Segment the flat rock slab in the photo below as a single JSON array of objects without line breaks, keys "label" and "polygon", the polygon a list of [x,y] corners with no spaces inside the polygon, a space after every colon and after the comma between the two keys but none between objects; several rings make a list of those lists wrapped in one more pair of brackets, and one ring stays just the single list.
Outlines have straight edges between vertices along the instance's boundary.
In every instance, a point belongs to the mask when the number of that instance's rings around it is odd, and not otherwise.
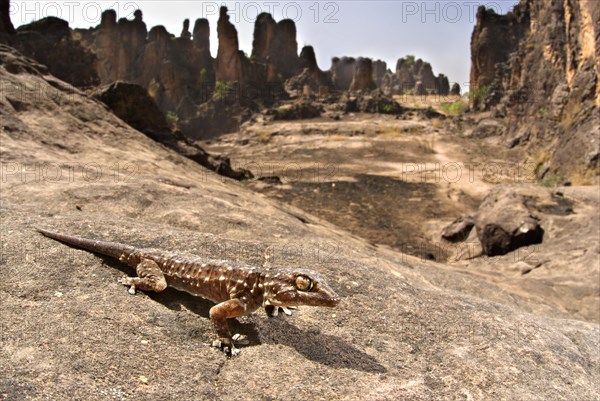
[{"label": "flat rock slab", "polygon": [[[9,84],[58,90],[58,97],[30,96],[17,98],[14,93],[2,92],[0,114],[6,125],[0,133],[2,160],[6,168],[2,182],[0,288],[2,307],[0,355],[0,398],[8,400],[81,399],[163,400],[168,399],[370,399],[374,400],[419,399],[511,399],[530,400],[598,398],[599,329],[597,324],[528,313],[511,296],[497,302],[468,293],[476,287],[492,293],[498,288],[492,283],[374,246],[299,210],[272,202],[231,180],[218,177],[129,127],[96,102],[56,79],[20,69],[18,74],[10,73],[0,63],[0,79]],[[262,313],[231,322],[235,331],[248,335],[251,342],[238,357],[229,359],[209,345],[214,337],[208,315],[210,303],[170,289],[160,294],[130,295],[116,280],[129,270],[119,262],[74,249],[38,235],[36,227],[50,228],[71,234],[254,264],[310,267],[321,272],[344,299],[337,309],[303,308],[294,316],[269,319]],[[21,174],[26,167],[38,172],[37,180]],[[12,58],[11,64],[28,65],[28,60]]]}]

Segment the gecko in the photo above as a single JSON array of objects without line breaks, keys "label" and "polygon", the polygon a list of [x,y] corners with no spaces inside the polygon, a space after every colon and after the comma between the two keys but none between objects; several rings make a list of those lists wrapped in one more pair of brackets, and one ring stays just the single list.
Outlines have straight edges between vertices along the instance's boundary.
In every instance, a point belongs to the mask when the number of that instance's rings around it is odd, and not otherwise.
[{"label": "gecko", "polygon": [[280,308],[289,314],[287,309],[299,306],[311,306],[334,307],[340,303],[341,299],[318,272],[301,268],[271,267],[265,268],[224,261],[206,260],[150,248],[139,248],[123,243],[94,240],[64,234],[37,228],[41,234],[70,246],[117,259],[136,269],[137,277],[122,277],[119,282],[129,287],[129,293],[134,295],[136,290],[160,292],[170,287],[210,300],[216,304],[208,312],[218,337],[211,345],[219,348],[229,356],[239,354],[239,349],[235,346],[247,343],[245,336],[239,334],[231,335],[227,319],[248,315],[263,307],[268,316],[276,316]]}]

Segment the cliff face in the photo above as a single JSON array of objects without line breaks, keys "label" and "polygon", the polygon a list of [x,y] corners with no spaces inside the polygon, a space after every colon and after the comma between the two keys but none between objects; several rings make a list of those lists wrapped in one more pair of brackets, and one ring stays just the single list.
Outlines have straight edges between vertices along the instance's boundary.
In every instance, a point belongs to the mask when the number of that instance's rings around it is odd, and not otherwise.
[{"label": "cliff face", "polygon": [[10,36],[15,34],[15,30],[13,25],[9,17],[9,0],[0,0],[0,42],[5,43],[9,41]]},{"label": "cliff face", "polygon": [[219,21],[218,19],[217,29],[219,44],[215,67],[216,77],[217,81],[230,82],[236,81],[241,82],[245,82],[247,77],[244,72],[244,55],[239,49],[237,31],[235,27],[229,20],[226,7],[221,7]]},{"label": "cliff face", "polygon": [[[552,177],[564,181],[576,180],[598,174],[600,131],[600,90],[598,81],[600,45],[600,2],[590,0],[540,1],[523,0],[507,16],[498,16],[490,11],[480,8],[472,42],[471,81],[480,87],[480,97],[472,97],[472,105],[497,111],[497,115],[505,116],[508,127],[508,146],[526,145],[530,148],[533,162],[537,163],[540,178]],[[499,45],[498,40],[503,40],[504,47]]]},{"label": "cliff face", "polygon": [[265,80],[268,82],[280,82],[291,77],[297,72],[299,67],[298,48],[296,38],[296,28],[293,20],[282,20],[277,23],[269,13],[261,13],[257,18],[255,24],[252,57],[252,61],[257,79]]},{"label": "cliff face", "polygon": [[470,85],[476,88],[489,86],[495,78],[495,64],[508,61],[509,55],[515,51],[524,35],[528,31],[530,22],[529,4],[523,1],[511,12],[506,15],[498,15],[492,9],[488,10],[482,6],[478,8],[476,25],[472,34],[471,43],[471,62]]},{"label": "cliff face", "polygon": [[9,28],[6,40],[23,54],[47,66],[50,72],[57,77],[68,81],[77,87],[89,87],[97,85],[100,81],[96,70],[97,59],[95,55],[81,44],[77,35],[73,35],[66,21],[53,17],[48,17],[19,27],[16,31]]}]

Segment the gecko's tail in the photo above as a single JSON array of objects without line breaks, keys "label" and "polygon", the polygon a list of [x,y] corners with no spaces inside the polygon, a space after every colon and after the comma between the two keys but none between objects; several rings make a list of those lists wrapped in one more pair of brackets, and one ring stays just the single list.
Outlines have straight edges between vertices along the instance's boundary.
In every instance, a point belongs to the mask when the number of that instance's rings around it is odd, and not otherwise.
[{"label": "gecko's tail", "polygon": [[39,232],[45,236],[71,246],[118,259],[123,255],[129,254],[135,250],[134,247],[121,243],[104,241],[92,240],[63,234],[43,229],[36,228],[38,232]]}]

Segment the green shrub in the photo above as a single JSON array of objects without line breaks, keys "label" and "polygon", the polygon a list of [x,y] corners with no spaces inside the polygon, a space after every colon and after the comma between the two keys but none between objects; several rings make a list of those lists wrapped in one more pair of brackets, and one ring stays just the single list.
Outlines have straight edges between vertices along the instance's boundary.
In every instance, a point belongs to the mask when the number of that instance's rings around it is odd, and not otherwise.
[{"label": "green shrub", "polygon": [[468,107],[468,106],[464,101],[460,100],[452,103],[448,102],[444,102],[440,104],[440,108],[444,113],[449,115],[456,116],[460,115],[467,111]]},{"label": "green shrub", "polygon": [[390,114],[394,112],[394,108],[392,104],[385,104],[382,109],[384,113]]},{"label": "green shrub", "polygon": [[469,98],[470,102],[475,110],[480,110],[487,95],[490,87],[484,85],[479,87],[475,88],[469,92]]},{"label": "green shrub", "polygon": [[217,81],[215,85],[215,88],[213,94],[213,99],[217,100],[225,98],[228,94],[231,88],[231,84],[227,82]]},{"label": "green shrub", "polygon": [[171,127],[173,129],[177,129],[177,125],[179,120],[179,118],[176,113],[172,112],[173,111],[169,111],[166,113],[166,117],[167,121]]}]

